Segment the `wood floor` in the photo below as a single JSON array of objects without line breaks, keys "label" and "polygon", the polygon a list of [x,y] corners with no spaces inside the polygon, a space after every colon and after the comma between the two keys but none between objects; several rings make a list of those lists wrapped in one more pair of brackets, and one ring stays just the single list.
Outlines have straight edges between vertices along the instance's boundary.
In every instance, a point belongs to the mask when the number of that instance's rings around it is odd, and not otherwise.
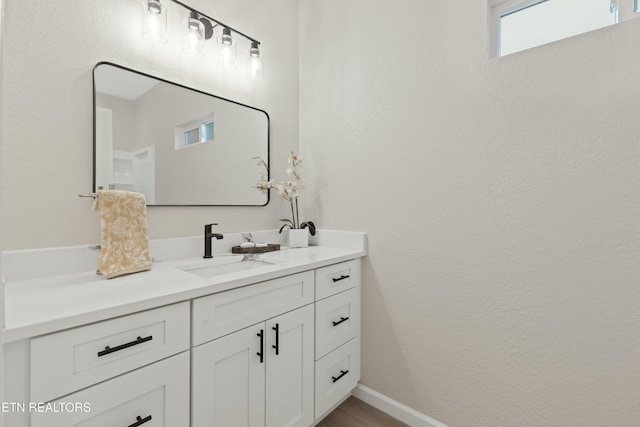
[{"label": "wood floor", "polygon": [[317,425],[317,427],[408,427],[407,424],[401,422],[356,398],[351,396]]}]

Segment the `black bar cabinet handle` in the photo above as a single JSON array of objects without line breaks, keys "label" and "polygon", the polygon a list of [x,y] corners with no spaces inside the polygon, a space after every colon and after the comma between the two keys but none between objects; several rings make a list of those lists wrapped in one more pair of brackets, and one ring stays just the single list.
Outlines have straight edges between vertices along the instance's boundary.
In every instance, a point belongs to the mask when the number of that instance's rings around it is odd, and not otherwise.
[{"label": "black bar cabinet handle", "polygon": [[265,330],[261,329],[257,336],[260,337],[260,352],[257,353],[257,354],[260,358],[260,363],[264,363],[264,331]]},{"label": "black bar cabinet handle", "polygon": [[338,381],[347,374],[348,374],[349,371],[347,370],[345,371],[341,370],[341,374],[337,377],[333,377],[332,375],[332,382],[334,383]]},{"label": "black bar cabinet handle", "polygon": [[150,415],[143,419],[141,416],[137,416],[136,419],[138,420],[134,423],[128,426],[129,427],[137,427],[151,420],[152,420],[152,416]]},{"label": "black bar cabinet handle", "polygon": [[332,279],[334,283],[339,281],[344,280],[350,277],[349,275],[341,275],[341,277],[337,278],[332,278]]},{"label": "black bar cabinet handle", "polygon": [[340,320],[336,322],[337,321],[332,321],[332,323],[334,327],[350,319],[348,318],[350,317],[343,317],[341,316]]},{"label": "black bar cabinet handle", "polygon": [[278,355],[279,355],[279,325],[277,322],[276,325],[272,328],[275,332],[275,345],[271,345],[273,346],[271,347],[275,349],[275,354]]},{"label": "black bar cabinet handle", "polygon": [[137,345],[141,344],[148,341],[152,341],[152,335],[144,338],[138,336],[137,339],[131,342],[114,347],[106,346],[104,350],[97,353],[98,358],[109,354],[115,352]]}]

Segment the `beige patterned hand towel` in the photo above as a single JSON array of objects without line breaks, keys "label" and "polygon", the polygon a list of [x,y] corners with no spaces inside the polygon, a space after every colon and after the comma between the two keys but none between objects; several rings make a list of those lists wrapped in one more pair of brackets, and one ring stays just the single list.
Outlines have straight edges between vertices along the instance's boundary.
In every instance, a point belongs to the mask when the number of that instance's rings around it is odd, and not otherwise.
[{"label": "beige patterned hand towel", "polygon": [[101,219],[101,248],[99,264],[99,270],[108,279],[118,276],[148,270],[152,267],[149,249],[146,203],[144,195],[140,193],[117,190],[106,190],[97,192],[93,208],[99,210]]}]

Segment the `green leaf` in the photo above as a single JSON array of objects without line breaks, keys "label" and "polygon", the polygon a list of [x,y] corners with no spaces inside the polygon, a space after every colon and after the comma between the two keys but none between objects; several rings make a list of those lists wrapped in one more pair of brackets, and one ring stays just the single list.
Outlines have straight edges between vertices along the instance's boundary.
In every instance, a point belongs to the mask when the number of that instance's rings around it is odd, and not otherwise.
[{"label": "green leaf", "polygon": [[301,228],[304,229],[304,228],[308,228],[311,235],[314,236],[316,233],[316,228],[313,222],[312,221],[308,221],[301,224]]},{"label": "green leaf", "polygon": [[284,224],[284,226],[283,224],[279,231],[279,234],[283,233],[282,232],[286,227],[291,228],[293,227],[288,224]]},{"label": "green leaf", "polygon": [[281,219],[279,220],[287,223],[293,228],[294,224],[293,223],[290,219]]}]

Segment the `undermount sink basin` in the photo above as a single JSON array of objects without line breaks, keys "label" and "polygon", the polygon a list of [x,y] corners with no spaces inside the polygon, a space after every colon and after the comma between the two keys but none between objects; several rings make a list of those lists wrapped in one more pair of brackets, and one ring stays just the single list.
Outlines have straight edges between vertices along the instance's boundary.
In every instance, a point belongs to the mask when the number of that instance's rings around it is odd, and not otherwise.
[{"label": "undermount sink basin", "polygon": [[266,267],[274,265],[274,263],[263,259],[247,258],[243,255],[232,256],[221,256],[197,263],[179,266],[175,268],[202,277],[210,277],[243,271]]}]

